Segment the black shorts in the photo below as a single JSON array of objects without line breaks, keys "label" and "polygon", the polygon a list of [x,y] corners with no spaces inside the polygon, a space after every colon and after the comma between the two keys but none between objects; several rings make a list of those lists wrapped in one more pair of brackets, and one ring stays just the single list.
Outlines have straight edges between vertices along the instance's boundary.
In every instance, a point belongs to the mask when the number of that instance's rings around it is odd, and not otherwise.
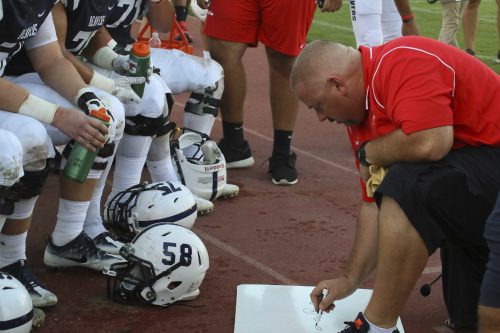
[{"label": "black shorts", "polygon": [[487,269],[482,282],[479,304],[486,306],[500,308],[500,194],[499,194],[495,208],[486,223],[484,238],[486,238],[490,252],[490,256],[487,265]]},{"label": "black shorts", "polygon": [[391,197],[397,202],[406,214],[413,226],[422,238],[430,255],[438,248],[446,244],[458,247],[466,247],[475,246],[486,247],[486,243],[483,237],[485,223],[494,206],[496,198],[500,188],[500,148],[484,147],[468,147],[460,149],[453,150],[440,161],[425,163],[399,163],[392,165],[382,183],[375,193],[375,199],[379,206],[384,195]]}]

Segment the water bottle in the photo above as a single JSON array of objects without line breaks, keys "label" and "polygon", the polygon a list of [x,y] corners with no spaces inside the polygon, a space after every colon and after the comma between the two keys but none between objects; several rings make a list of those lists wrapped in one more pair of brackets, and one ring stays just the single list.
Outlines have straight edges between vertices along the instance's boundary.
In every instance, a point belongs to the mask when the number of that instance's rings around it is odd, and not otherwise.
[{"label": "water bottle", "polygon": [[153,31],[152,36],[149,40],[149,46],[152,48],[161,48],[162,41],[161,40],[159,37],[159,36],[158,32],[154,32]]},{"label": "water bottle", "polygon": [[[78,183],[84,183],[93,164],[98,152],[98,150],[92,152],[88,150],[83,146],[78,143],[75,143],[69,156],[63,172],[64,176]],[[108,127],[109,127],[110,116],[107,113],[106,109],[102,108],[89,110],[89,116],[100,121]]]},{"label": "water bottle", "polygon": [[[129,72],[129,76],[139,77],[143,77],[147,78],[149,68],[150,64],[150,49],[147,43],[141,42],[134,43],[130,54],[129,61],[130,67]],[[142,98],[144,93],[145,82],[141,84],[132,84],[131,87],[138,96]]]}]

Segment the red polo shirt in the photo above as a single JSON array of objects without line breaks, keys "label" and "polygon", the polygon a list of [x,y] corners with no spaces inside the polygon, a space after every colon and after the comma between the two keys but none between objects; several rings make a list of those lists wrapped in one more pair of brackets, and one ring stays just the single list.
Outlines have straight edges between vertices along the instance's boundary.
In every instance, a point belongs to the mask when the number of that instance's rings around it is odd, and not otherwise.
[{"label": "red polo shirt", "polygon": [[[477,146],[486,145],[500,147],[500,77],[483,63],[464,52],[456,48],[432,39],[411,36],[399,38],[378,47],[361,47],[365,86],[367,91],[367,116],[361,124],[349,127],[348,132],[354,152],[360,143],[374,139],[400,129],[407,134],[435,127],[453,125],[454,129],[454,140],[453,149],[468,146]],[[363,200],[369,201],[363,185]]]}]

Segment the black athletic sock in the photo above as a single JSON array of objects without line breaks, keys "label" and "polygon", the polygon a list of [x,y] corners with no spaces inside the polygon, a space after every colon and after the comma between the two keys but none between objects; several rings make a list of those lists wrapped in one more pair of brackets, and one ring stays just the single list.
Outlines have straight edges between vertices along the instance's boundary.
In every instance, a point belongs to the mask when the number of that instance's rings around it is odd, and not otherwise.
[{"label": "black athletic sock", "polygon": [[176,19],[178,22],[182,21],[186,21],[188,11],[186,6],[175,6],[176,18]]},{"label": "black athletic sock", "polygon": [[274,135],[273,154],[271,155],[282,155],[287,156],[290,154],[291,144],[292,135],[293,131],[274,130]]},{"label": "black athletic sock", "polygon": [[244,145],[243,126],[243,122],[233,123],[222,121],[223,132],[224,140],[228,142],[234,147],[241,147]]}]

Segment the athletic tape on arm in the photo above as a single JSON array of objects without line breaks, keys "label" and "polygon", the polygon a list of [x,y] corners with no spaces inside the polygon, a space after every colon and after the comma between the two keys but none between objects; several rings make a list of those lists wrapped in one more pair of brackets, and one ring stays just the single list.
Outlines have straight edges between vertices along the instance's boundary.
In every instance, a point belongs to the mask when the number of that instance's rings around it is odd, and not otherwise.
[{"label": "athletic tape on arm", "polygon": [[52,124],[58,105],[54,104],[30,94],[26,100],[22,103],[18,111],[18,113],[34,118],[40,121],[48,124]]}]

